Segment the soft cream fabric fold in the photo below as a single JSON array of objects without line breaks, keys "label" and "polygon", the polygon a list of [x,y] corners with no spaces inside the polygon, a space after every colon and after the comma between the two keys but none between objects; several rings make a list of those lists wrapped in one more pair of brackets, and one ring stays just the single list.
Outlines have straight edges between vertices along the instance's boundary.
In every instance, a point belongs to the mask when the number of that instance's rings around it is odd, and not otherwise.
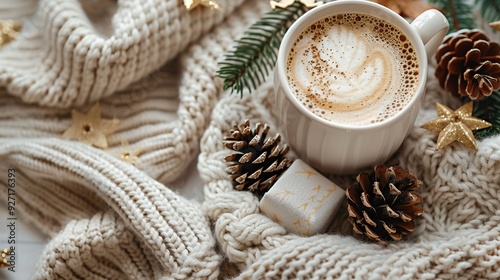
[{"label": "soft cream fabric fold", "polygon": [[34,103],[45,106],[66,108],[91,103],[125,88],[131,83],[140,79],[160,67],[185,49],[187,45],[218,24],[240,4],[243,0],[226,1],[217,9],[198,8],[189,13],[180,0],[149,0],[117,1],[117,10],[109,21],[111,31],[110,35],[97,32],[78,0],[39,0],[37,11],[32,18],[26,20],[24,29],[17,40],[0,52],[0,86],[7,88],[10,93],[21,98],[28,103]]}]

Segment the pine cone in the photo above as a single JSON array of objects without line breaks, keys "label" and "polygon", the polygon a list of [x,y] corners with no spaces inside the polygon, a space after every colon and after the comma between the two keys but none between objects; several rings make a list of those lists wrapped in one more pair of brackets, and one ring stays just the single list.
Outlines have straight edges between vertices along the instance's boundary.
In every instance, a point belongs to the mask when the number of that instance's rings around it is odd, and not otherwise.
[{"label": "pine cone", "polygon": [[436,53],[437,64],[435,75],[439,80],[441,87],[457,96],[467,96],[473,100],[480,100],[489,95],[494,91],[500,89],[500,44],[491,41],[481,30],[470,30],[464,29],[446,37]]},{"label": "pine cone", "polygon": [[225,160],[231,165],[225,170],[229,173],[236,190],[248,190],[261,195],[265,193],[286,169],[290,166],[292,161],[288,159],[285,155],[289,150],[288,146],[284,145],[280,148],[279,143],[281,139],[280,135],[276,135],[273,139],[267,137],[270,127],[266,124],[262,125],[257,123],[254,130],[251,129],[249,119],[242,124],[234,127],[230,132],[231,136],[225,137],[223,144],[228,148],[237,152],[227,156]]},{"label": "pine cone", "polygon": [[422,197],[414,192],[420,187],[421,183],[413,174],[398,166],[389,168],[383,165],[375,166],[373,173],[362,172],[357,177],[357,183],[346,190],[348,205],[349,220],[352,223],[354,232],[365,235],[369,238],[385,245],[389,241],[399,241],[404,236],[415,230],[415,219],[423,213],[423,209],[419,205],[422,201]]}]

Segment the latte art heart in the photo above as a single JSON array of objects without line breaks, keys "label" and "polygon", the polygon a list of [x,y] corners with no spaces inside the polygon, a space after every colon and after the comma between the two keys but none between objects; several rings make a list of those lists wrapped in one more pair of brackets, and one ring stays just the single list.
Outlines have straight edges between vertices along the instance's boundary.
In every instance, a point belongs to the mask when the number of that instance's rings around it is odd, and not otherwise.
[{"label": "latte art heart", "polygon": [[318,21],[302,32],[294,44],[288,57],[287,74],[290,85],[297,98],[310,110],[321,117],[333,122],[363,125],[382,121],[392,116],[409,102],[418,84],[418,62],[412,46],[399,29],[380,19],[365,15],[353,14],[346,14],[329,17]]}]

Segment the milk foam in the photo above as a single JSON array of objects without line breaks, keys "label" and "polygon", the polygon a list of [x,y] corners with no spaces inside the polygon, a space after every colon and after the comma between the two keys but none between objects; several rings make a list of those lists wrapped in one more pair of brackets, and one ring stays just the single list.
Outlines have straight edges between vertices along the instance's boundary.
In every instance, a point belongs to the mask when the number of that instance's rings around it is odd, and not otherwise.
[{"label": "milk foam", "polygon": [[410,101],[418,84],[418,61],[413,47],[400,30],[383,20],[371,16],[358,14],[345,14],[325,18],[313,24],[300,34],[289,53],[287,65],[287,76],[293,92],[302,103],[313,112],[321,117],[333,122],[361,125],[380,122],[394,115]]}]

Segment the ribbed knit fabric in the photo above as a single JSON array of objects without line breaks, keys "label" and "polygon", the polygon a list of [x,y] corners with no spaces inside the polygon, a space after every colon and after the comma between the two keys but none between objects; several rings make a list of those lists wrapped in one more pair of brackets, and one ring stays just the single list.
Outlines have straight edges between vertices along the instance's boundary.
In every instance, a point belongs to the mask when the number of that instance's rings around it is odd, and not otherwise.
[{"label": "ribbed knit fabric", "polygon": [[[230,1],[215,11],[201,6],[188,14],[180,0],[120,2],[113,18],[113,27],[121,41],[112,36],[104,41],[100,40],[98,31],[84,26],[90,26],[77,1],[41,1],[36,17],[43,19],[39,29],[26,25],[20,39],[0,49],[0,81],[7,88],[0,90],[0,170],[5,174],[11,166],[18,171],[16,193],[19,204],[17,213],[51,235],[58,232],[45,251],[38,268],[37,278],[43,279],[80,277],[86,279],[152,279],[214,279],[218,277],[222,258],[217,252],[209,221],[198,203],[184,199],[162,184],[177,179],[197,154],[199,139],[208,123],[211,110],[222,90],[220,80],[214,79],[218,60],[248,25],[259,18],[267,4],[262,2],[257,5],[251,2],[231,14],[242,1]],[[120,118],[118,130],[108,137],[110,149],[102,150],[76,141],[61,139],[61,133],[71,125],[71,110],[87,111],[98,100],[101,104],[102,118]],[[117,65],[114,53],[92,53],[94,44],[98,50],[106,50],[107,44],[125,50],[123,65]],[[137,152],[138,160],[133,165],[118,159],[124,149]],[[177,59],[153,72],[198,37],[197,42],[180,54]],[[227,15],[225,23],[200,39],[201,35],[221,21]],[[96,268],[87,263],[91,255],[97,257]],[[7,187],[3,180],[0,185],[5,203]],[[147,266],[136,262],[146,255]],[[70,54],[70,65],[60,63]],[[122,40],[129,37],[142,36],[140,40]],[[154,13],[150,19],[142,19],[148,12]],[[70,45],[77,38],[82,42]],[[133,21],[134,13],[141,19]],[[162,29],[155,34],[153,28]]]},{"label": "ribbed knit fabric", "polygon": [[[154,178],[164,182],[172,181],[178,177],[197,153],[199,138],[207,124],[210,112],[221,89],[220,80],[214,80],[218,60],[230,46],[236,35],[241,33],[241,24],[248,24],[248,20],[225,24],[213,32],[181,56],[180,61],[174,61],[159,69],[146,75],[140,80],[130,85],[125,89],[108,98],[100,100],[102,116],[106,118],[117,118],[122,121],[116,132],[109,139],[110,153],[119,156],[123,149],[122,142],[127,142],[129,151],[137,151],[139,159],[136,166]],[[59,137],[71,122],[71,109],[75,109],[86,112],[94,103],[72,108],[52,108],[29,105],[0,90],[0,103],[7,105],[0,113],[0,137]],[[16,46],[13,43],[0,52],[0,56],[10,57],[17,53],[12,48]],[[165,91],[172,88],[172,84],[178,85],[179,91]],[[196,14],[208,9],[196,9],[191,13]],[[24,44],[25,48],[35,43]],[[222,11],[217,11],[215,15],[219,16]],[[232,2],[232,6],[239,2]],[[182,5],[179,9],[185,9]],[[0,58],[0,70],[2,64]]]},{"label": "ribbed knit fabric", "polygon": [[[220,258],[215,252],[215,242],[212,237],[209,225],[200,207],[197,203],[182,198],[163,185],[152,179],[129,164],[119,160],[99,149],[93,149],[84,144],[55,139],[42,139],[29,141],[11,141],[0,145],[0,157],[7,159],[1,166],[12,166],[33,178],[34,185],[19,185],[19,198],[23,195],[22,188],[36,188],[44,179],[57,177],[69,187],[77,186],[66,191],[71,193],[85,187],[94,192],[121,217],[123,221],[150,250],[170,277],[177,279],[189,277],[213,277],[218,268]],[[47,220],[57,220],[58,216],[78,212],[77,205],[65,205],[69,208],[51,212],[44,212],[43,204],[32,201],[24,201],[27,205],[47,216]],[[37,196],[42,202],[47,195],[39,190]],[[53,197],[51,202],[60,207],[66,206]],[[89,203],[80,208],[87,208]],[[83,209],[89,212],[93,209]],[[28,210],[26,215],[31,216]]]},{"label": "ribbed knit fabric", "polygon": [[44,261],[39,264],[39,269],[35,279],[145,279],[158,279],[159,265],[152,256],[150,251],[142,245],[125,225],[122,220],[114,216],[113,212],[97,213],[89,219],[79,220],[74,220],[67,224],[63,230],[54,237],[44,250]]},{"label": "ribbed knit fabric", "polygon": [[25,23],[28,32],[24,32],[20,38],[8,46],[9,50],[0,52],[0,86],[6,87],[10,93],[21,98],[24,102],[54,107],[62,107],[79,106],[93,102],[124,88],[132,82],[136,81],[157,69],[180,52],[191,42],[205,33],[217,23],[221,22],[243,0],[234,0],[221,3],[219,10],[207,9],[198,9],[188,12],[180,0],[148,0],[118,1],[116,13],[109,20],[112,25],[110,34],[97,32],[88,18],[77,0],[39,0],[38,9],[32,20]]}]

